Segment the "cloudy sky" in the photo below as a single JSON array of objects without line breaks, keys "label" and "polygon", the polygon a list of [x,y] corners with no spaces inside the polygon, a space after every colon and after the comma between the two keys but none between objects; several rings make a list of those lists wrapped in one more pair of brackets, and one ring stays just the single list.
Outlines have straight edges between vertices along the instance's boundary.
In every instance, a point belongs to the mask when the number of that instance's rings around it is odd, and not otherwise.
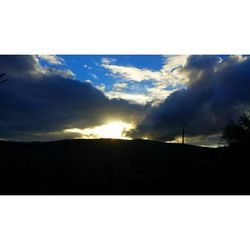
[{"label": "cloudy sky", "polygon": [[220,140],[221,130],[229,119],[234,119],[242,112],[250,109],[250,56],[208,55],[170,55],[26,55],[12,56],[2,55],[0,59],[0,73],[6,73],[7,81],[0,85],[0,139],[5,140],[53,140],[69,138],[97,138],[106,137],[130,139],[131,138],[141,138],[172,142],[178,142],[183,127],[185,130],[187,143],[202,145],[217,145]]}]

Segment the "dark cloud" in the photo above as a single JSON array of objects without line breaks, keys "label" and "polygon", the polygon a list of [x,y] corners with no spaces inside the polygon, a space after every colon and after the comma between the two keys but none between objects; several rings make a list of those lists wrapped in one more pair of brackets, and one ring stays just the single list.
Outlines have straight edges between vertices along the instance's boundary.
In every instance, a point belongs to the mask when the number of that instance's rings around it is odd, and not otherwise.
[{"label": "dark cloud", "polygon": [[186,88],[173,93],[159,106],[152,111],[137,127],[131,134],[133,137],[140,137],[149,136],[155,139],[166,140],[172,140],[180,135],[182,128],[185,128],[187,136],[206,136],[220,133],[228,119],[237,117],[239,113],[250,108],[250,57],[243,58],[236,56],[189,56],[185,66],[178,72],[189,78]]},{"label": "dark cloud", "polygon": [[5,139],[28,140],[45,139],[49,139],[65,137],[61,132],[65,129],[72,128],[83,128],[98,125],[109,119],[125,119],[125,121],[130,121],[137,118],[144,112],[142,107],[122,100],[110,100],[101,92],[88,83],[75,80],[67,77],[61,72],[55,72],[52,70],[41,68],[39,62],[35,56],[0,56],[0,72],[4,72],[8,78],[8,82],[0,86],[0,138]]},{"label": "dark cloud", "polygon": [[1,55],[0,58],[0,70],[6,72],[4,73],[8,73],[9,77],[18,76],[18,77],[22,77],[26,76],[26,75],[36,71],[39,66],[39,63],[36,57],[34,56],[15,56],[5,55]]}]

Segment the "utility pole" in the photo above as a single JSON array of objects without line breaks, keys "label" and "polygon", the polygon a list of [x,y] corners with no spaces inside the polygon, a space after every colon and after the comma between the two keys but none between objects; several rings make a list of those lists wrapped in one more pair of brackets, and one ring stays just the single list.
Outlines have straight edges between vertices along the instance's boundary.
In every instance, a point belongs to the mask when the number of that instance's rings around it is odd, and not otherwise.
[{"label": "utility pole", "polygon": [[183,145],[185,141],[184,134],[185,136],[184,131],[184,127],[182,130],[182,143]]}]

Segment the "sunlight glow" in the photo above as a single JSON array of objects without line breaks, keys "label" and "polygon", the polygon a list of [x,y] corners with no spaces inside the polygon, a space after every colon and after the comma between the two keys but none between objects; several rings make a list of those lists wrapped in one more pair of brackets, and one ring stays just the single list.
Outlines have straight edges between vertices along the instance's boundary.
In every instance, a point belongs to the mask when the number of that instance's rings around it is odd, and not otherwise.
[{"label": "sunlight glow", "polygon": [[125,136],[126,132],[127,132],[133,128],[134,126],[131,124],[120,121],[115,121],[117,122],[112,122],[98,126],[90,128],[81,129],[77,128],[69,129],[64,130],[64,132],[69,133],[74,133],[79,134],[79,136],[75,138],[90,139],[106,138],[121,139],[132,139],[130,138]]}]

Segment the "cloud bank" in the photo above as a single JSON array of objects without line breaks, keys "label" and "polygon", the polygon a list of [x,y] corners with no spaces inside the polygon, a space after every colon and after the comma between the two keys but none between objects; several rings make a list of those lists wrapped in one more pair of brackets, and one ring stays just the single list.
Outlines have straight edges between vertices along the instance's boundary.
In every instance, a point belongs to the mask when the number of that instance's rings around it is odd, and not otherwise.
[{"label": "cloud bank", "polygon": [[127,101],[115,99],[109,100],[102,92],[95,88],[89,83],[83,82],[73,79],[72,75],[69,70],[60,70],[49,67],[42,67],[39,62],[39,57],[33,56],[1,56],[0,59],[1,71],[5,73],[9,80],[0,87],[0,138],[14,140],[35,140],[58,139],[72,136],[71,134],[65,135],[62,131],[73,128],[82,128],[94,126],[101,124],[109,120],[123,120],[130,122],[138,120],[145,112],[142,106],[128,103]]},{"label": "cloud bank", "polygon": [[49,64],[56,65],[63,65],[65,63],[63,59],[61,57],[54,55],[39,55],[38,57],[43,60],[48,62]]},{"label": "cloud bank", "polygon": [[[125,79],[114,84],[112,91],[105,92],[106,84],[99,84],[96,88],[89,82],[83,82],[76,80],[73,72],[69,69],[50,66],[42,66],[39,60],[45,60],[37,56],[0,56],[0,73],[6,73],[8,81],[0,86],[0,139],[15,140],[49,140],[74,137],[71,132],[66,135],[64,131],[76,128],[81,130],[102,125],[112,121],[122,121],[136,125],[135,129],[128,132],[127,136],[134,138],[146,138],[165,141],[178,141],[182,128],[185,128],[187,142],[206,145],[215,143],[229,118],[235,119],[242,111],[250,109],[250,56],[194,56],[167,56],[160,71],[153,71],[149,69],[135,69],[130,67],[115,65],[116,61],[107,59],[103,60],[103,67]],[[126,92],[131,86],[129,80],[139,83],[149,77],[154,83],[150,86],[146,86],[146,93],[139,93],[132,91]],[[155,98],[160,97],[161,102],[155,102]],[[181,82],[181,86],[173,87]],[[156,103],[153,107],[150,103]],[[167,85],[172,88],[166,89]]]},{"label": "cloud bank", "polygon": [[130,136],[137,137],[148,137],[159,140],[168,141],[176,140],[177,137],[180,136],[182,128],[185,128],[187,137],[200,137],[213,136],[220,133],[229,118],[235,119],[241,112],[250,108],[250,58],[247,56],[197,56],[189,56],[186,61],[184,67],[178,70],[178,76],[186,78],[186,88],[178,90],[173,93],[161,104],[153,109],[137,127],[130,134]]}]

